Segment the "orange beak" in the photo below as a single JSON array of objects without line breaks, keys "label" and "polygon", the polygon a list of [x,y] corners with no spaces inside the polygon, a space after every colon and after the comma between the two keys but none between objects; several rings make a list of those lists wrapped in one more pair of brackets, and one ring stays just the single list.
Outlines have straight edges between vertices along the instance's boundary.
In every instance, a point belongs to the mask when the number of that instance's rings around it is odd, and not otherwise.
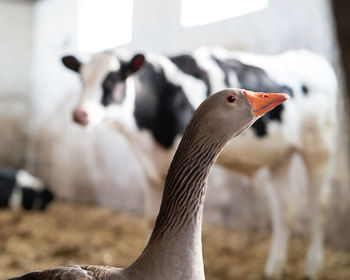
[{"label": "orange beak", "polygon": [[290,97],[286,94],[282,93],[272,93],[256,92],[248,91],[244,90],[243,92],[247,97],[253,108],[254,113],[257,117],[261,116],[274,108],[282,103]]}]

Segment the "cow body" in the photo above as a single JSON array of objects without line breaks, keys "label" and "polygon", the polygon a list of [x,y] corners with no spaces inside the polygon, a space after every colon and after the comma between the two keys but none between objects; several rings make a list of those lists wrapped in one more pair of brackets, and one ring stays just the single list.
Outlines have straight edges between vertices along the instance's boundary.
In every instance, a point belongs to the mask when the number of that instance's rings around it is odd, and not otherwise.
[{"label": "cow body", "polygon": [[24,170],[10,169],[0,170],[0,207],[15,209],[19,209],[22,208],[28,210],[44,210],[47,206],[53,199],[53,195],[49,188],[45,186],[43,182],[37,178],[33,176]]},{"label": "cow body", "polygon": [[[260,119],[240,137],[230,142],[220,154],[218,162],[230,168],[252,176],[258,185],[265,185],[271,206],[273,229],[273,240],[265,271],[266,275],[272,277],[280,277],[286,260],[293,211],[293,200],[288,198],[288,191],[293,183],[292,168],[298,162],[305,167],[310,192],[309,203],[313,216],[311,228],[311,243],[307,259],[307,276],[313,278],[321,267],[323,256],[323,214],[329,195],[330,183],[331,157],[334,145],[336,80],[333,70],[320,56],[306,51],[296,51],[270,57],[215,49],[201,48],[190,54],[168,57],[147,53],[142,69],[138,63],[137,55],[132,58],[112,53],[101,53],[94,56],[91,62],[78,68],[83,80],[83,92],[77,108],[91,116],[91,123],[97,123],[103,119],[109,121],[122,133],[126,136],[150,183],[152,196],[157,202],[154,213],[158,208],[160,199],[161,187],[179,138],[196,107],[211,93],[229,87],[239,87],[254,91],[287,93],[292,97],[289,101],[268,113]],[[97,114],[88,107],[93,105]]]}]

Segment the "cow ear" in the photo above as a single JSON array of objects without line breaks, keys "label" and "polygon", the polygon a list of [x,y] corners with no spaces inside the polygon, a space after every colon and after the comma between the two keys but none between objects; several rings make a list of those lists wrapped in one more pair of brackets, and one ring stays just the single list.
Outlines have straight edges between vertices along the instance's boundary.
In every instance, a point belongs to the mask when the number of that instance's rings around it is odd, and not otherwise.
[{"label": "cow ear", "polygon": [[145,60],[145,56],[142,54],[136,54],[131,60],[128,66],[128,70],[129,74],[135,73],[136,72],[140,69],[143,64]]},{"label": "cow ear", "polygon": [[78,59],[73,56],[69,55],[67,56],[63,56],[61,60],[65,67],[66,67],[71,70],[75,72],[79,72],[80,69],[82,64]]}]

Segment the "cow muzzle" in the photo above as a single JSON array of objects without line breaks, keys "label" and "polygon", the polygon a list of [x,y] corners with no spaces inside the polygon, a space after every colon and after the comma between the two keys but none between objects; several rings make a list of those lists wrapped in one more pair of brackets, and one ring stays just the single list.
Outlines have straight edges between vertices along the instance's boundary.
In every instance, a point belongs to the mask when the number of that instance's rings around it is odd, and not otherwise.
[{"label": "cow muzzle", "polygon": [[75,108],[73,111],[72,115],[73,121],[83,126],[87,126],[89,122],[88,117],[88,115],[86,111],[80,108]]}]

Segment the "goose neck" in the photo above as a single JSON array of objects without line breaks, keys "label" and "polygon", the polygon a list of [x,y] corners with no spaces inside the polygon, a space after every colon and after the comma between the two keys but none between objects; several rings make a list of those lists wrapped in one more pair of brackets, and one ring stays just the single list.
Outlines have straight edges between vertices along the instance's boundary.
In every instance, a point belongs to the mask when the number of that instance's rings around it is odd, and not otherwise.
[{"label": "goose neck", "polygon": [[137,277],[137,273],[142,271],[142,275],[146,275],[154,279],[204,279],[204,273],[201,238],[202,213],[207,183],[208,174],[220,151],[226,142],[223,138],[214,140],[210,135],[202,137],[198,130],[198,126],[196,122],[192,120],[185,132],[170,167],[166,180],[160,209],[153,232],[145,249],[139,258],[127,270],[133,277]]}]

